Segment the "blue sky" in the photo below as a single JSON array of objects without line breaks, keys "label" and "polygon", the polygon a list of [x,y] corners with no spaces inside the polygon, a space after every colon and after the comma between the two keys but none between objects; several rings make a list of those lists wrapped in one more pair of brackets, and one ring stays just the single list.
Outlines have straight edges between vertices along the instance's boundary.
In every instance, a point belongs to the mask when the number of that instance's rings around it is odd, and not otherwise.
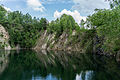
[{"label": "blue sky", "polygon": [[87,16],[93,13],[95,11],[93,10],[97,8],[102,9],[107,8],[108,10],[109,6],[109,3],[107,2],[104,1],[106,0],[0,0],[0,4],[2,4],[10,10],[11,8],[11,11],[15,11],[17,10],[22,11],[25,15],[25,13],[29,13],[33,16],[40,17],[38,18],[44,17],[48,19],[49,21],[54,20],[54,19],[59,17],[63,14],[65,13],[73,16],[75,20],[79,23],[79,18],[83,18],[83,19]]}]

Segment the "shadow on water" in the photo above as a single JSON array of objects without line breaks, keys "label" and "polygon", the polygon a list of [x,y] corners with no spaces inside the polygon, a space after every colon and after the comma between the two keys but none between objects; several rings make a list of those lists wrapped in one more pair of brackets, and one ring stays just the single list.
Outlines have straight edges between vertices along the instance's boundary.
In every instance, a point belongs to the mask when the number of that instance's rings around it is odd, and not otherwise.
[{"label": "shadow on water", "polygon": [[29,50],[22,50],[20,51],[1,51],[0,54],[0,80],[119,80],[120,78],[120,67],[119,65],[114,58],[110,57],[96,55],[90,54],[82,54],[78,52],[72,52],[54,51],[45,51],[37,52]]}]

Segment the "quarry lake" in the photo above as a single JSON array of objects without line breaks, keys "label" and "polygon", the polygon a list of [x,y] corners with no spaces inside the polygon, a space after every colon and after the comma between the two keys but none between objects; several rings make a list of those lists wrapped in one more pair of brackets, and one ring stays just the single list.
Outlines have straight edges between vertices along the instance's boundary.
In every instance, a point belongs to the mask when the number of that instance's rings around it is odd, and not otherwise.
[{"label": "quarry lake", "polygon": [[0,80],[120,80],[120,66],[119,62],[116,61],[116,58],[106,56],[102,56],[93,54],[88,54],[76,52],[72,52],[56,51],[37,51],[37,52],[30,50],[22,50],[18,51],[0,51]]}]

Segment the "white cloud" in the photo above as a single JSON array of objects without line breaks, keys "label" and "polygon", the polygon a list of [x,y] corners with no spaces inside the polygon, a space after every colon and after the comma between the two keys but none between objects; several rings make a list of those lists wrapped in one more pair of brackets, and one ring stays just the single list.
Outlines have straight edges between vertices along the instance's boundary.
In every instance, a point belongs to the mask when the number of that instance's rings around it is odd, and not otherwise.
[{"label": "white cloud", "polygon": [[75,9],[72,13],[72,11],[68,11],[65,9],[60,12],[56,11],[54,13],[54,18],[59,18],[64,14],[71,15],[79,25],[81,23],[79,22],[83,19],[84,20],[86,20],[86,17],[81,16],[79,12],[76,10]]},{"label": "white cloud", "polygon": [[78,10],[82,15],[86,15],[86,16],[91,14],[95,11],[93,10],[97,8],[100,9],[109,8],[109,2],[105,2],[105,0],[73,0],[74,5],[72,6],[72,10]]},{"label": "white cloud", "polygon": [[[20,1],[18,0],[0,0],[0,1],[5,2],[17,1]],[[22,1],[24,0],[19,0]]]},{"label": "white cloud", "polygon": [[44,7],[39,0],[27,0],[27,5],[33,9],[33,10],[42,12],[46,9]]},{"label": "white cloud", "polygon": [[72,3],[72,0],[41,0],[41,3],[46,4],[51,4],[62,3],[67,4],[68,3]]},{"label": "white cloud", "polygon": [[4,9],[6,9],[8,11],[13,11],[11,9],[4,6],[3,5]]},{"label": "white cloud", "polygon": [[13,11],[11,9],[3,5],[0,5],[7,11]]}]

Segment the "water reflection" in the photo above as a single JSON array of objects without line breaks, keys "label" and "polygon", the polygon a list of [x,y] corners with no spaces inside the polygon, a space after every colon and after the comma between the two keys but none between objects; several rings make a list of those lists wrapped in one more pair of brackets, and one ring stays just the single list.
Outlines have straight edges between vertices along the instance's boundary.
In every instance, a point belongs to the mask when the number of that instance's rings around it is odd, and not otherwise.
[{"label": "water reflection", "polygon": [[8,59],[7,61],[8,56],[10,53],[10,51],[2,51],[1,49],[0,54],[0,73],[2,73],[6,67],[8,63]]},{"label": "water reflection", "polygon": [[34,77],[36,76],[32,76],[32,80],[60,80],[62,79],[57,79],[57,77],[53,76],[50,74],[45,77],[47,78],[44,78],[40,76]]},{"label": "water reflection", "polygon": [[[21,51],[16,51],[6,52],[8,53],[4,52],[6,51],[0,52],[0,55],[2,54],[2,57],[0,56],[0,60],[4,62],[2,63],[6,65],[7,66],[2,66],[2,68],[0,66],[0,80],[39,80],[119,80],[120,78],[120,67],[118,63],[116,62],[114,58],[110,57],[109,58],[104,56],[95,55],[87,54],[82,54],[78,52],[72,52],[54,51],[41,51],[37,52],[28,50],[23,50]],[[4,56],[3,58],[3,55],[7,55],[8,56]],[[3,67],[5,69],[2,69]]]},{"label": "water reflection", "polygon": [[94,71],[86,71],[84,72],[82,71],[79,76],[77,73],[76,78],[76,80],[92,80],[92,76]]}]

